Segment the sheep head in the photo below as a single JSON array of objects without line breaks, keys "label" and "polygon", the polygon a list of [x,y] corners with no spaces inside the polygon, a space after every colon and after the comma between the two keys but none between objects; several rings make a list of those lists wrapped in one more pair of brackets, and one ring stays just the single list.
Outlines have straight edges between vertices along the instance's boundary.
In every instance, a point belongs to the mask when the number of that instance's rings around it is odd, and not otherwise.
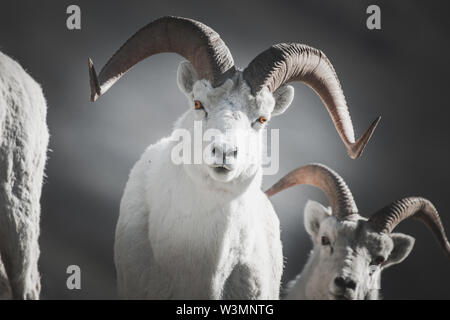
[{"label": "sheep head", "polygon": [[189,136],[196,137],[195,128],[201,127],[204,138],[200,146],[204,156],[205,161],[199,164],[190,164],[185,167],[194,179],[199,178],[204,181],[210,178],[215,182],[224,183],[234,182],[229,185],[232,190],[239,192],[239,186],[245,186],[246,182],[250,182],[261,168],[263,143],[262,134],[273,114],[274,109],[283,108],[292,101],[292,91],[288,88],[282,88],[274,95],[267,91],[255,97],[251,94],[250,89],[242,77],[242,73],[237,72],[220,86],[215,87],[207,80],[201,79],[190,62],[182,62],[178,70],[178,86],[188,99],[189,109],[177,122],[176,127],[189,131]]},{"label": "sheep head", "polygon": [[259,170],[261,153],[251,161],[247,157],[253,157],[252,152],[244,151],[242,144],[259,150],[262,144],[261,131],[272,116],[282,114],[293,101],[294,89],[287,83],[295,81],[303,82],[313,88],[322,99],[351,158],[357,158],[363,150],[378,123],[378,117],[359,139],[355,141],[353,128],[345,99],[336,74],[329,60],[319,50],[300,44],[281,44],[273,46],[256,57],[244,71],[236,69],[230,51],[216,32],[198,21],[177,17],[163,17],[145,26],[129,39],[110,59],[102,69],[98,76],[89,58],[89,70],[91,89],[91,100],[94,101],[108,90],[124,74],[139,62],[155,54],[166,52],[177,53],[189,61],[181,63],[178,72],[178,83],[181,90],[189,99],[190,109],[178,123],[181,127],[192,128],[195,120],[201,121],[204,129],[213,128],[219,131],[218,142],[209,146],[207,151],[212,159],[212,163],[202,166],[190,166],[190,171],[200,171],[216,181],[225,182],[254,175]]},{"label": "sheep head", "polygon": [[342,178],[335,172],[325,166],[317,164],[311,164],[292,171],[265,193],[273,195],[291,186],[302,184],[309,184],[317,187],[324,191],[329,201],[331,207],[327,208],[316,202],[310,200],[306,205],[304,215],[304,225],[313,242],[314,247],[308,279],[305,289],[307,297],[321,299],[366,299],[377,298],[380,284],[380,276],[383,269],[403,261],[410,253],[414,244],[414,238],[404,234],[391,232],[400,222],[410,217],[414,217],[425,223],[431,230],[446,253],[450,256],[450,246],[440,218],[436,210],[429,200],[418,197],[403,198],[380,210],[367,219],[360,215],[349,189]]}]

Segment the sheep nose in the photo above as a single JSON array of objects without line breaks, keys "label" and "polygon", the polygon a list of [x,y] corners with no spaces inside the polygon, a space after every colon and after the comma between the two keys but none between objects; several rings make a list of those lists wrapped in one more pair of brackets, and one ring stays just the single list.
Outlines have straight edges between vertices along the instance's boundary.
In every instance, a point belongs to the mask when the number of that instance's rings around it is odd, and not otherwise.
[{"label": "sheep nose", "polygon": [[355,290],[356,288],[356,282],[352,279],[346,278],[348,279],[346,279],[342,277],[336,277],[334,281],[336,286],[340,288],[341,289],[346,289]]},{"label": "sheep nose", "polygon": [[224,144],[223,146],[219,145],[214,145],[211,150],[212,156],[222,164],[226,164],[230,162],[230,160],[233,160],[237,158],[238,151],[237,147],[233,147],[230,145]]}]

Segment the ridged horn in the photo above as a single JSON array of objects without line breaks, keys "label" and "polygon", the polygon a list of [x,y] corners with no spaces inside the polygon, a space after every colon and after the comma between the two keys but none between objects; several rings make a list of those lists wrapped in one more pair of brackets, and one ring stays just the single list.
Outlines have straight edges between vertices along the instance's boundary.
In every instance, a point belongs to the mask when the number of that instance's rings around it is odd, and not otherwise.
[{"label": "ridged horn", "polygon": [[139,62],[155,54],[167,52],[177,53],[192,63],[200,79],[209,79],[214,87],[221,85],[226,79],[234,74],[235,70],[233,58],[229,50],[218,34],[206,25],[194,20],[179,17],[167,16],[156,20],[145,26],[136,33],[110,58],[97,77],[92,60],[89,58],[89,70],[91,90],[91,101],[95,101],[99,96],[103,94],[130,69]]},{"label": "ridged horn", "polygon": [[325,193],[332,210],[333,215],[343,219],[348,216],[353,214],[357,214],[358,210],[350,190],[343,179],[334,171],[324,165],[318,164],[308,164],[292,171],[279,180],[278,182],[265,192],[268,197],[272,196],[279,192],[292,186],[304,184],[311,185],[320,189]]},{"label": "ridged horn", "polygon": [[378,117],[362,135],[359,139],[355,141],[353,125],[349,113],[345,97],[338,78],[334,69],[331,63],[328,59],[320,50],[304,45],[296,43],[282,43],[273,46],[259,54],[248,66],[244,71],[244,78],[250,86],[253,95],[258,94],[263,88],[267,88],[272,93],[284,84],[295,81],[300,81],[311,87],[320,97],[327,109],[350,157],[354,159],[358,158],[361,154],[372,135],[381,117]]},{"label": "ridged horn", "polygon": [[403,221],[411,217],[416,218],[428,226],[441,246],[450,258],[450,244],[447,237],[440,217],[434,205],[427,199],[419,197],[408,197],[396,201],[385,207],[374,214],[369,218],[369,222],[374,230],[378,232],[390,233]]}]

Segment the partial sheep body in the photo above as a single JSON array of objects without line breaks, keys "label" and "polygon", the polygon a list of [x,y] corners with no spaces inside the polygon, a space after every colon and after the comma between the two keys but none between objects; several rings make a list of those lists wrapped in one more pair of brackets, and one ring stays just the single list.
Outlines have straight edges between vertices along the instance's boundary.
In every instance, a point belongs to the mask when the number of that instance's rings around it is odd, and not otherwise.
[{"label": "partial sheep body", "polygon": [[40,281],[38,269],[39,248],[38,244],[40,211],[40,200],[49,135],[46,123],[46,102],[40,86],[29,76],[17,62],[0,52],[0,170],[0,251],[5,273],[2,279],[7,279],[11,288],[13,299],[39,299],[40,287]]},{"label": "partial sheep body", "polygon": [[325,166],[318,164],[311,164],[299,168],[289,173],[266,192],[270,196],[295,185],[307,184],[320,188],[327,196],[330,206],[327,208],[314,201],[308,201],[304,214],[304,225],[313,242],[313,249],[301,274],[287,285],[287,299],[340,299],[374,300],[379,298],[381,274],[384,269],[402,262],[410,253],[414,244],[414,238],[405,234],[391,232],[403,221],[411,217],[417,218],[429,227],[446,254],[450,257],[450,245],[437,210],[429,200],[419,197],[408,197],[395,201],[367,218],[360,215],[350,190],[342,178],[335,172]]}]

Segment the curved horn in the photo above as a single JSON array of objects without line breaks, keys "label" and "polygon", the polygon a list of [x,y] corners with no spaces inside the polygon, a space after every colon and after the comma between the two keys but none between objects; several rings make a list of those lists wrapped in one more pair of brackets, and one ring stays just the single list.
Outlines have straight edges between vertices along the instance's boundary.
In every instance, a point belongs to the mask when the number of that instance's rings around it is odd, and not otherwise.
[{"label": "curved horn", "polygon": [[428,226],[446,253],[450,256],[450,244],[447,237],[440,217],[435,207],[429,200],[419,197],[408,197],[394,202],[380,210],[371,216],[369,220],[373,229],[378,232],[391,233],[399,223],[408,218],[413,217],[418,219]]},{"label": "curved horn", "polygon": [[309,164],[294,170],[287,174],[268,190],[265,192],[267,196],[271,196],[287,188],[301,184],[306,184],[314,186],[321,189],[325,193],[332,208],[332,214],[340,218],[344,218],[347,216],[359,213],[350,190],[343,179],[335,172],[326,166],[319,164]]},{"label": "curved horn", "polygon": [[255,95],[265,87],[272,93],[284,84],[294,81],[299,81],[308,85],[318,94],[325,105],[346,148],[349,155],[352,159],[358,158],[372,135],[381,117],[377,118],[357,141],[355,142],[353,126],[348,110],[346,101],[339,80],[331,63],[321,51],[305,45],[294,43],[289,44],[281,43],[271,47],[257,56],[248,66],[244,71],[244,78],[250,86],[253,94]]},{"label": "curved horn", "polygon": [[215,87],[221,84],[235,72],[234,63],[231,53],[218,34],[207,26],[197,21],[185,18],[168,16],[156,20],[142,28],[129,39],[109,60],[97,77],[92,61],[89,58],[89,69],[91,89],[91,101],[95,101],[99,96],[103,94],[125,73],[137,63],[155,54],[166,52],[173,52],[179,54],[191,62],[200,78],[210,80]]}]

